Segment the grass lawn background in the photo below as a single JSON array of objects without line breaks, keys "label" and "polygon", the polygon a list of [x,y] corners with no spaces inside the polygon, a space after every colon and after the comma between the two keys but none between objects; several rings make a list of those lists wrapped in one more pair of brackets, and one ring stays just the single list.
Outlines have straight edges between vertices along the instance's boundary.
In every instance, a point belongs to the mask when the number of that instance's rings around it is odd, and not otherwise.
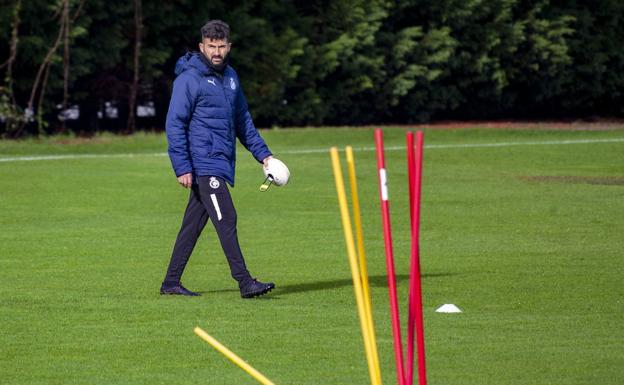
[{"label": "grass lawn background", "polygon": [[[267,297],[242,301],[209,222],[183,277],[184,285],[203,294],[197,298],[161,297],[158,292],[189,193],[177,185],[166,156],[166,140],[162,134],[138,134],[127,138],[104,135],[89,139],[55,137],[42,140],[0,141],[0,159],[34,155],[99,154],[103,157],[0,162],[0,384],[252,384],[256,382],[197,337],[192,328],[200,326],[277,384],[369,384],[328,150],[330,146],[354,145],[376,328],[384,384],[396,384],[372,130],[331,128],[262,131],[273,152],[291,168],[291,184],[262,193],[257,190],[263,178],[260,166],[239,147],[236,186],[232,191],[239,216],[239,238],[251,272],[260,279],[276,281],[277,289]],[[605,130],[496,129],[476,128],[425,130],[421,249],[428,379],[430,384],[624,384],[624,127]],[[396,267],[403,326],[406,322],[409,263],[409,231],[404,128],[386,128],[385,137]],[[443,303],[454,303],[465,312],[454,315],[434,313]]]}]

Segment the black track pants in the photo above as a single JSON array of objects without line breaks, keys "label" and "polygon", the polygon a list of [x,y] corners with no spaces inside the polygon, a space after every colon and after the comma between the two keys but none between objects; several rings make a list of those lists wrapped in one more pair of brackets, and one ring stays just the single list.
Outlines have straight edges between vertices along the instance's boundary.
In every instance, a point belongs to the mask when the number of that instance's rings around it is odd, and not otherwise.
[{"label": "black track pants", "polygon": [[237,236],[237,216],[231,196],[225,181],[219,177],[200,176],[192,186],[188,203],[180,230],[175,243],[167,273],[163,285],[170,286],[178,284],[188,261],[199,237],[209,218],[213,224],[230,267],[232,277],[241,284],[247,283],[251,278],[246,266],[239,244]]}]

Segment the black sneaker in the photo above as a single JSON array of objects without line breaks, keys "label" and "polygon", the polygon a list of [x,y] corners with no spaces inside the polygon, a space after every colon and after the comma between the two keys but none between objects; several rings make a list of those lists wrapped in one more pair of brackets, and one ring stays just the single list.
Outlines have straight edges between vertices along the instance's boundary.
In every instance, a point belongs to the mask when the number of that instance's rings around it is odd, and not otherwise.
[{"label": "black sneaker", "polygon": [[175,295],[196,296],[200,296],[200,294],[189,290],[184,287],[183,287],[181,283],[177,284],[179,285],[171,286],[161,286],[160,293],[162,295]]},{"label": "black sneaker", "polygon": [[254,278],[248,283],[240,288],[241,298],[251,298],[264,295],[269,292],[274,288],[275,288],[275,284],[271,282],[267,283],[260,282]]}]

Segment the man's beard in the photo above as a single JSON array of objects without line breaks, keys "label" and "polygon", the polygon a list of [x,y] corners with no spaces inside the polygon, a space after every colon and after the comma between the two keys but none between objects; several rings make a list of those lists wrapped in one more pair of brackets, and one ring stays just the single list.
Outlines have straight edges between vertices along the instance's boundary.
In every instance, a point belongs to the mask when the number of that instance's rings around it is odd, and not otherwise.
[{"label": "man's beard", "polygon": [[225,57],[222,57],[218,56],[221,58],[221,62],[217,64],[212,61],[212,59],[202,52],[202,56],[208,66],[218,72],[222,72],[227,65],[229,55],[225,55]]}]

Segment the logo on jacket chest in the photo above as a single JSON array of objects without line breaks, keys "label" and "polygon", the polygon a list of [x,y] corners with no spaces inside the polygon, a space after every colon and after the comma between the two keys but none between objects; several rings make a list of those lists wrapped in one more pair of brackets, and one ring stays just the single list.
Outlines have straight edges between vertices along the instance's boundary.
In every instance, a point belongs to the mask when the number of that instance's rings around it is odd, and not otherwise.
[{"label": "logo on jacket chest", "polygon": [[[234,79],[230,77],[229,79],[229,83],[230,87],[232,90],[236,90],[237,86],[235,81]],[[206,79],[206,81],[214,86],[217,86],[215,79]]]}]

